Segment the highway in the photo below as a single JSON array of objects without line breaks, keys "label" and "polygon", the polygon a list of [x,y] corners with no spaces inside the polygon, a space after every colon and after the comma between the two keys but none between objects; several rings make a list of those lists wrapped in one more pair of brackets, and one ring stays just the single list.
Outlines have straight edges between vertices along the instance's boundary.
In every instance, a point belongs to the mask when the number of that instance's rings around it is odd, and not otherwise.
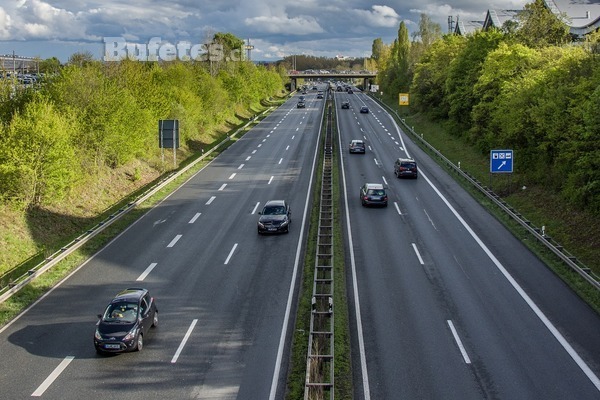
[{"label": "highway", "polygon": [[[335,96],[340,138],[339,148],[342,157],[346,211],[348,281],[351,285],[354,386],[356,399],[600,399],[600,318],[513,236],[464,191],[455,181],[406,137],[383,110],[363,93],[336,92]],[[363,208],[359,199],[359,188],[364,182],[382,183],[388,187],[389,204],[387,208]],[[397,179],[393,172],[394,159],[409,156],[418,161],[419,179]],[[364,139],[367,144],[366,154],[348,154],[348,143],[353,139]],[[350,100],[351,109],[340,109],[341,101]],[[371,113],[359,114],[361,105],[368,105]]]},{"label": "highway", "polygon": [[[291,99],[263,120],[155,208],[150,211],[11,324],[0,330],[0,397],[6,399],[41,397],[48,399],[116,398],[139,399],[155,398],[252,399],[283,398],[289,342],[302,253],[310,185],[324,104],[311,92],[305,109],[296,109],[296,99]],[[146,287],[155,298],[159,313],[159,325],[151,331],[141,352],[105,356],[97,355],[92,342],[97,317],[115,294],[128,287]],[[257,235],[258,212],[267,200],[282,198],[289,202],[292,210],[291,233],[275,236]]]},{"label": "highway", "polygon": [[[296,108],[297,96],[286,102],[78,269],[13,322],[0,330],[0,397],[8,399],[39,397],[50,399],[114,398],[141,399],[283,399],[298,286],[307,230],[307,218],[323,104],[311,90],[306,94],[306,108]],[[403,134],[388,115],[364,93],[335,93],[341,164],[344,227],[355,399],[600,399],[600,318],[446,173]],[[97,318],[113,295],[128,287],[146,287],[156,299],[160,325],[151,331],[141,352],[106,356],[96,355],[92,340]],[[286,199],[293,208],[290,234],[259,236],[256,231],[257,213],[267,200]],[[387,208],[362,208],[359,198],[359,187],[367,181],[386,185],[390,201]],[[410,155],[419,162],[419,179],[396,179],[392,169],[394,159]],[[347,146],[351,139],[365,139],[367,154],[349,154]],[[367,115],[357,112],[365,103],[371,110]],[[340,109],[343,100],[350,101],[351,109]]]}]

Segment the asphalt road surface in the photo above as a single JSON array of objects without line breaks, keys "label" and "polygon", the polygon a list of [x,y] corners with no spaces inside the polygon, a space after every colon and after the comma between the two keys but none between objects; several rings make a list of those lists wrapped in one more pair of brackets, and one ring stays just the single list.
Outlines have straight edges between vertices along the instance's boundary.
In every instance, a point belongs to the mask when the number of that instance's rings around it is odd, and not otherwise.
[{"label": "asphalt road surface", "polygon": [[[400,131],[389,116],[363,93],[335,93],[347,205],[348,267],[352,305],[355,390],[358,399],[600,399],[600,318],[513,236],[478,204]],[[381,183],[388,187],[389,204],[387,208],[367,208],[360,206],[359,189],[364,182]],[[419,165],[419,179],[397,179],[393,172],[394,159],[412,156]],[[364,139],[367,144],[366,154],[348,154],[348,144],[353,139]],[[370,107],[370,114],[358,113],[362,104]],[[341,109],[341,102],[350,101],[351,109]]]},{"label": "asphalt road surface", "polygon": [[[302,243],[309,192],[324,102],[311,93],[304,109],[296,109],[296,98],[291,99],[257,125],[159,205],[144,216],[19,318],[0,332],[0,399],[17,399],[35,396],[51,399],[115,398],[140,399],[156,398],[247,399],[282,398],[285,384],[292,304],[297,290],[299,261],[304,250]],[[97,317],[115,294],[128,287],[146,287],[156,299],[159,312],[159,326],[151,331],[141,352],[107,356],[96,355],[92,341]],[[286,199],[292,208],[291,233],[274,236],[257,235],[258,213],[267,200]]]}]

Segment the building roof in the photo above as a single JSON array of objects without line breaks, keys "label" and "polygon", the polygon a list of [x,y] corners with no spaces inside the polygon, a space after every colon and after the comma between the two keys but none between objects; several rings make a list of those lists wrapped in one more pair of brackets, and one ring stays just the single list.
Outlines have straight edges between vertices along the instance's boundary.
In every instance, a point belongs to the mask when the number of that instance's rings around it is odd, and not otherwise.
[{"label": "building roof", "polygon": [[544,0],[546,6],[556,15],[560,17],[563,13],[569,18],[565,22],[570,28],[571,33],[577,36],[581,36],[600,28],[600,0]]},{"label": "building roof", "polygon": [[500,29],[506,21],[511,20],[516,20],[519,13],[524,10],[495,10],[491,9],[487,11],[487,13],[483,25],[483,29],[486,30],[494,27]]},{"label": "building roof", "polygon": [[[566,15],[564,22],[570,29],[572,35],[580,37],[592,32],[600,28],[600,0],[544,0],[546,7],[558,17],[561,18]],[[464,35],[471,33],[477,30],[487,30],[493,28],[501,28],[506,21],[511,20],[517,21],[518,14],[524,10],[498,10],[488,9],[484,22],[476,21],[462,22],[458,20],[453,33]]]},{"label": "building roof", "polygon": [[474,33],[477,31],[481,31],[483,27],[484,21],[467,21],[465,22],[458,20],[455,28],[454,33],[463,36]]}]

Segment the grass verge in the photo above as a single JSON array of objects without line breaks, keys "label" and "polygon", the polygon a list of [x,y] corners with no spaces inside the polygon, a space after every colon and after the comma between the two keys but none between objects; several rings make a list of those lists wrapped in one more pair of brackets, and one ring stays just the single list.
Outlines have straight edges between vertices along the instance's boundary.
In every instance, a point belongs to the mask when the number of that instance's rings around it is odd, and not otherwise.
[{"label": "grass verge", "polygon": [[[353,394],[348,309],[345,274],[344,242],[341,211],[341,199],[339,179],[339,161],[334,144],[333,159],[333,188],[334,214],[334,302],[334,395],[336,399],[353,399]],[[298,303],[298,307],[291,349],[290,366],[288,376],[286,399],[304,399],[304,392],[306,373],[307,351],[310,328],[311,304],[317,241],[319,219],[321,186],[323,163],[323,134],[318,156],[317,174],[313,192],[314,201],[311,211],[307,245]],[[334,126],[332,142],[336,143],[337,131]],[[323,120],[322,131],[326,128]],[[336,108],[332,107],[334,113]]]}]

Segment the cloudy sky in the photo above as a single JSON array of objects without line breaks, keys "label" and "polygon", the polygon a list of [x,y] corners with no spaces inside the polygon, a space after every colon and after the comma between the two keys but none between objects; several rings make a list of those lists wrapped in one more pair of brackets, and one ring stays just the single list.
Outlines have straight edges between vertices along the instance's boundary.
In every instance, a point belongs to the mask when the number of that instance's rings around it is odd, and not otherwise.
[{"label": "cloudy sky", "polygon": [[391,43],[396,36],[400,22],[404,20],[411,32],[417,29],[420,14],[425,13],[435,22],[440,24],[444,33],[448,31],[448,16],[458,16],[462,21],[483,20],[488,9],[519,9],[533,0],[418,0],[236,0],[185,0],[179,1],[153,0],[1,0],[0,5],[0,54],[13,54],[42,58],[57,57],[64,62],[75,52],[89,51],[97,58],[101,60],[107,47],[113,46],[106,38],[123,38],[123,42],[147,44],[153,38],[159,37],[163,42],[175,45],[181,42],[204,43],[217,32],[228,32],[251,43],[254,47],[251,56],[253,60],[274,61],[291,54],[303,54],[330,57],[338,55],[357,57],[370,56],[372,41],[380,36],[385,43]]}]

